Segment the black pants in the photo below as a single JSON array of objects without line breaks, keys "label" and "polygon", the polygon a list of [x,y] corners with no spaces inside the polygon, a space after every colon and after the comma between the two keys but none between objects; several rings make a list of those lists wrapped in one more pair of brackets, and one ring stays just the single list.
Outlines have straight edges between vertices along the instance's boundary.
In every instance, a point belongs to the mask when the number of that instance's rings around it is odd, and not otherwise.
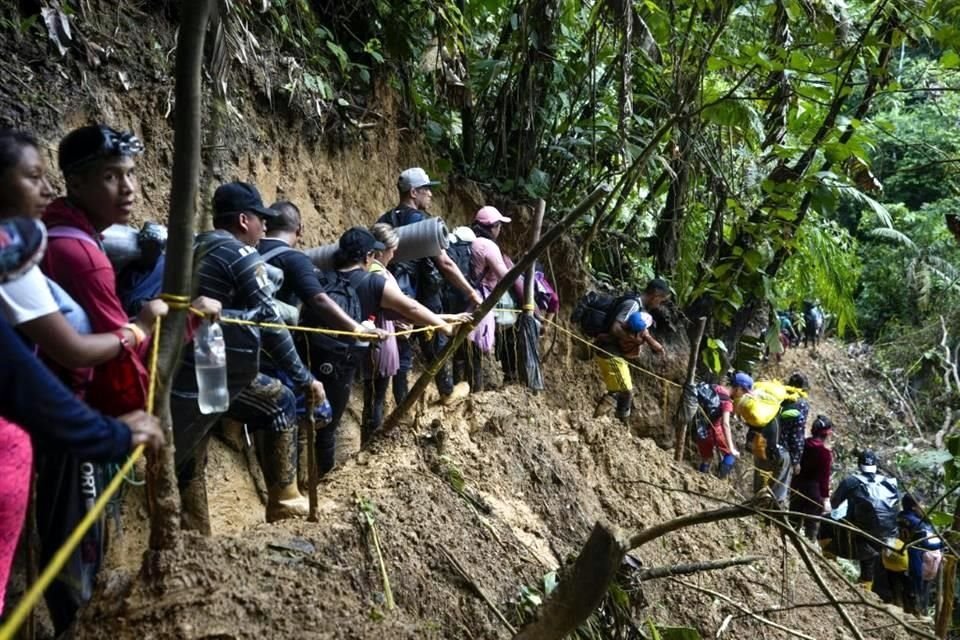
[{"label": "black pants", "polygon": [[[394,395],[397,402],[402,402],[407,392],[407,375],[412,368],[413,356],[413,346],[411,340],[398,340],[398,348],[400,367],[399,371],[394,377]],[[423,333],[415,334],[418,341],[425,365],[428,366],[435,361],[437,356],[447,344],[448,337],[437,332],[432,339],[427,339]],[[453,376],[451,367],[447,362],[435,376],[436,386],[441,396],[451,395],[453,388]]]},{"label": "black pants", "polygon": [[373,434],[382,426],[384,415],[384,409],[387,392],[391,378],[374,375],[374,372],[368,371],[364,381],[364,398],[361,434],[361,445],[365,445]]},{"label": "black pants", "polygon": [[482,361],[482,354],[479,348],[471,341],[465,340],[456,351],[453,358],[453,378],[455,382],[467,381],[470,385],[472,392],[482,391],[484,387]]},{"label": "black pants", "polygon": [[518,364],[520,359],[518,351],[519,347],[518,333],[516,327],[518,326],[515,323],[513,326],[497,327],[496,349],[496,353],[503,369],[504,379],[504,383],[515,382],[519,380]]},{"label": "black pants", "polygon": [[318,472],[321,477],[330,472],[335,467],[336,434],[350,397],[352,387],[357,371],[361,365],[364,352],[357,350],[325,351],[311,347],[310,360],[314,376],[323,384],[327,399],[331,406],[332,416],[330,423],[325,427],[317,431],[315,444]]}]

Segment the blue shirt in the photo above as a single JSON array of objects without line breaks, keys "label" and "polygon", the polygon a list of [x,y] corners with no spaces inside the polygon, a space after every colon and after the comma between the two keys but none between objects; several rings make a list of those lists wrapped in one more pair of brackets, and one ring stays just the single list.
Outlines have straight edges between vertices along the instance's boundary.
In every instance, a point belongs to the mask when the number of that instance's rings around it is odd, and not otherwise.
[{"label": "blue shirt", "polygon": [[96,462],[122,461],[130,450],[131,433],[128,427],[118,420],[99,414],[75,397],[70,390],[39,361],[5,320],[0,320],[0,351],[4,354],[0,362],[0,415],[24,428],[31,436],[37,448],[64,448],[77,457]]}]

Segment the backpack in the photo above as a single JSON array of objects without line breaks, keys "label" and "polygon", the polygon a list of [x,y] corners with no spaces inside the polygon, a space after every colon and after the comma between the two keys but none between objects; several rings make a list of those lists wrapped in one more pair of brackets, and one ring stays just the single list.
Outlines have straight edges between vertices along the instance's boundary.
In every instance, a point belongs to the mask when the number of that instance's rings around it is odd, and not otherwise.
[{"label": "backpack", "polygon": [[860,474],[852,476],[859,481],[859,485],[849,498],[848,519],[855,525],[876,538],[883,539],[896,535],[897,531],[897,515],[899,511],[899,496],[894,480],[879,475],[872,479]]},{"label": "backpack", "polygon": [[[359,323],[364,320],[361,302],[356,287],[363,279],[359,279],[356,284],[348,273],[337,271],[320,271],[317,276],[325,292],[346,314]],[[369,275],[365,273],[365,278]]]},{"label": "backpack", "polygon": [[[446,251],[449,256],[472,285],[477,284],[471,276],[472,242],[458,241],[450,244]],[[471,302],[464,293],[445,280],[441,289],[443,308],[447,313],[459,313],[465,311]]]},{"label": "backpack", "polygon": [[607,334],[614,319],[616,311],[623,302],[630,300],[639,301],[639,295],[630,293],[615,297],[604,293],[590,291],[579,299],[571,316],[571,320],[585,336],[595,338],[603,334]]},{"label": "backpack", "polygon": [[695,440],[699,441],[706,440],[711,434],[713,423],[722,416],[721,404],[723,399],[714,386],[705,382],[699,382],[695,388],[695,394],[698,406],[695,416],[694,428],[693,432]]}]

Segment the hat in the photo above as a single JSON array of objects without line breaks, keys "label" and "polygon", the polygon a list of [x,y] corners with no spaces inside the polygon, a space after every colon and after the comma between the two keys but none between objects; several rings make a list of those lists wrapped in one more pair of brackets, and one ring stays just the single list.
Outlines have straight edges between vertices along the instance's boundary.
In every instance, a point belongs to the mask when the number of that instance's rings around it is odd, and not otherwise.
[{"label": "hat", "polygon": [[250,183],[236,181],[219,186],[216,190],[213,198],[214,218],[244,212],[250,212],[266,218],[273,218],[277,216],[277,212],[264,206],[261,196],[256,187]]},{"label": "hat", "polygon": [[637,311],[628,316],[626,324],[629,330],[634,333],[639,333],[651,327],[655,324],[652,317],[649,313],[642,311]]},{"label": "hat", "polygon": [[858,465],[861,471],[865,473],[877,473],[877,457],[871,450],[864,450],[858,457]]},{"label": "hat", "polygon": [[441,184],[441,181],[432,181],[424,170],[418,166],[404,170],[398,178],[398,190],[403,193],[410,192],[408,191],[426,186],[433,187]]},{"label": "hat", "polygon": [[481,208],[477,211],[474,218],[474,222],[484,226],[491,226],[498,223],[509,223],[512,219],[503,215],[499,210],[492,206],[487,205]]},{"label": "hat", "polygon": [[342,234],[339,240],[339,248],[346,254],[351,257],[364,256],[374,251],[382,251],[386,249],[385,245],[377,240],[370,231],[362,227],[353,227]]},{"label": "hat", "polygon": [[732,378],[731,386],[743,388],[748,391],[752,390],[754,382],[751,376],[743,372],[736,372]]}]

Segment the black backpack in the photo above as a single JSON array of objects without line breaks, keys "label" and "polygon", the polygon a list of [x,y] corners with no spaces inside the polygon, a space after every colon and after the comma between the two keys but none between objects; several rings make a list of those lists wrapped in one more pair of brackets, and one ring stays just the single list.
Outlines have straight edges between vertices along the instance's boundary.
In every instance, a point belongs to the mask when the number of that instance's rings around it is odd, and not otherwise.
[{"label": "black backpack", "polygon": [[633,292],[616,297],[611,295],[598,292],[590,291],[579,299],[571,316],[571,320],[580,330],[586,336],[595,338],[603,334],[607,334],[614,319],[616,311],[622,303],[628,300],[634,300],[639,302],[639,296]]},{"label": "black backpack", "polygon": [[[448,255],[457,266],[470,283],[476,287],[478,283],[474,279],[471,272],[472,242],[460,240],[451,244],[446,251]],[[460,313],[465,311],[471,302],[463,292],[448,282],[444,281],[441,291],[444,311],[448,313]]]},{"label": "black backpack", "polygon": [[859,484],[849,499],[847,519],[859,528],[873,536],[882,540],[895,535],[897,531],[897,515],[899,511],[899,493],[892,480],[879,475],[871,479],[863,475],[857,474],[853,476],[859,480]]},{"label": "black backpack", "polygon": [[[317,271],[318,279],[325,292],[346,314],[359,323],[365,320],[360,300],[356,288],[363,279],[358,278],[356,282],[350,277],[353,272],[343,272],[335,271]],[[311,326],[323,325],[322,321],[318,322],[319,318],[309,311],[310,307],[304,307],[305,323]],[[362,272],[364,277],[370,277],[368,273]]]},{"label": "black backpack", "polygon": [[713,421],[721,416],[721,406],[722,398],[713,385],[703,382],[696,384],[695,393],[698,405],[694,420],[694,426],[692,433],[695,440],[699,441],[706,440],[710,435]]}]

